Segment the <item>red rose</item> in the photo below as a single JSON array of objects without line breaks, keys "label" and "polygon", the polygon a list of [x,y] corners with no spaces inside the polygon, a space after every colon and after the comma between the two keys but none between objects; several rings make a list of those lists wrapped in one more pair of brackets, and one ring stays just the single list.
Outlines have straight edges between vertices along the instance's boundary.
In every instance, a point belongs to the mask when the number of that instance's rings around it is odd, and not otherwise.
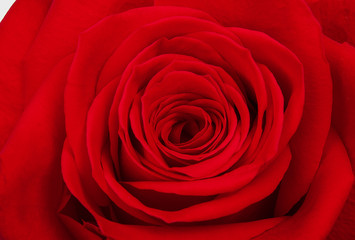
[{"label": "red rose", "polygon": [[[350,1],[330,10],[332,1],[309,1],[314,17],[304,1],[210,1],[164,0],[148,1],[96,0],[30,1],[18,0],[0,24],[1,137],[0,186],[0,236],[6,239],[304,239],[348,239],[354,238],[354,193],[352,189],[355,152],[354,71],[351,66],[355,64],[354,31],[349,27],[354,19],[354,7]],[[343,17],[346,21],[335,21],[342,33],[332,30],[331,19]]]}]

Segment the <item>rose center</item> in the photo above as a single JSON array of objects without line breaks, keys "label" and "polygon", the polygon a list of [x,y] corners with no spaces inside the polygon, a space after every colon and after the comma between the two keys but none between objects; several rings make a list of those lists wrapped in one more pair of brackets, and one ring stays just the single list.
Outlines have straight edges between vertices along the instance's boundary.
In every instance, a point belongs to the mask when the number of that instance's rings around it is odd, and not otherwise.
[{"label": "rose center", "polygon": [[190,140],[201,130],[200,122],[199,124],[196,120],[187,120],[174,125],[174,126],[171,131],[168,138],[173,144],[177,145],[188,142]]}]

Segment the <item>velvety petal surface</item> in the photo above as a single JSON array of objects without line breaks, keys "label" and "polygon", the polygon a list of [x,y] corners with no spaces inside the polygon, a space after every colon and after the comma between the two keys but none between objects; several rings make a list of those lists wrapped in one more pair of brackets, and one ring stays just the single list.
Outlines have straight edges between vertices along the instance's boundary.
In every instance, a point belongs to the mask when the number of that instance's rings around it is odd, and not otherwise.
[{"label": "velvety petal surface", "polygon": [[149,5],[149,1],[138,1],[133,4],[133,1],[99,0],[91,0],[87,1],[75,0],[54,0],[42,25],[41,28],[31,46],[31,48],[25,60],[24,69],[24,74],[25,78],[24,83],[24,92],[26,100],[29,100],[36,91],[52,68],[59,60],[75,51],[78,42],[79,34],[93,25],[105,17],[121,11],[124,9]]},{"label": "velvety petal surface", "polygon": [[41,1],[32,0],[28,1],[18,0],[13,5],[0,24],[0,111],[0,148],[2,147],[13,128],[16,122],[22,113],[23,109],[23,100],[24,82],[22,68],[23,70],[23,61],[34,39],[35,39],[51,4],[52,0],[39,0]]},{"label": "velvety petal surface", "polygon": [[[257,239],[303,239],[307,240],[316,239],[325,239],[331,230],[333,225],[337,218],[347,198],[353,183],[354,177],[346,150],[341,140],[334,130],[332,129],[329,134],[324,150],[320,166],[302,205],[296,213],[288,219],[270,230],[261,235]],[[338,238],[342,240],[347,238]]]},{"label": "velvety petal surface", "polygon": [[340,43],[347,42],[355,47],[355,2],[351,0],[307,0],[307,4],[308,3],[314,15],[318,20],[322,27],[323,33],[330,38]]},{"label": "velvety petal surface", "polygon": [[[352,168],[354,173],[355,167],[355,143],[354,139],[355,133],[355,99],[354,95],[355,89],[355,74],[353,66],[355,65],[355,48],[346,43],[341,44],[326,37],[324,39],[326,52],[326,56],[329,62],[333,80],[333,92],[334,100],[333,104],[332,123],[344,143],[346,149],[350,159]],[[351,192],[340,216],[335,224],[334,228],[329,237],[331,239],[351,239],[355,237],[355,232],[353,227],[355,224],[355,186],[353,185]]]},{"label": "velvety petal surface", "polygon": [[63,101],[64,86],[69,66],[72,60],[72,55],[59,63],[53,70],[29,105],[20,119],[0,154],[0,214],[1,218],[0,225],[0,231],[3,238],[11,240],[30,239],[71,239],[71,236],[61,221],[57,212],[64,191],[64,186],[60,169],[60,157],[65,134],[64,122]]}]

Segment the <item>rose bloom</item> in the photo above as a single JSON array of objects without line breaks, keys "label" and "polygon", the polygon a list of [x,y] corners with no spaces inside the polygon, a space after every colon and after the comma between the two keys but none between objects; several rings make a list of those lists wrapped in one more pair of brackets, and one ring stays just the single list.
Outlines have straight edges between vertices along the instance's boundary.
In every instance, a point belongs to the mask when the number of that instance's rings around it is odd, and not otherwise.
[{"label": "rose bloom", "polygon": [[118,239],[190,240],[203,239],[355,239],[355,192],[352,187],[355,158],[355,2],[351,0],[273,0],[267,1],[247,0],[17,0],[0,25],[0,238],[5,240],[30,239]]}]

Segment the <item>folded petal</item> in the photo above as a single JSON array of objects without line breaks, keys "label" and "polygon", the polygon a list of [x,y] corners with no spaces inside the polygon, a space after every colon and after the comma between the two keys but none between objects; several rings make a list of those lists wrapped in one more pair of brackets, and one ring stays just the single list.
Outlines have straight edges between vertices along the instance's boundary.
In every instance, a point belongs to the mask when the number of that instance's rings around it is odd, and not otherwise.
[{"label": "folded petal", "polygon": [[302,240],[321,239],[325,239],[337,218],[347,198],[353,182],[354,177],[346,150],[341,140],[334,130],[331,130],[324,148],[323,156],[318,170],[307,194],[304,202],[298,211],[291,217],[274,228],[255,239],[298,239]]},{"label": "folded petal", "polygon": [[209,240],[221,239],[228,240],[236,239],[237,235],[239,240],[248,240],[258,235],[275,226],[286,219],[288,217],[280,217],[278,218],[274,218],[251,222],[244,223],[226,224],[207,226],[176,227],[145,226],[129,225],[124,225],[115,223],[102,219],[101,224],[102,231],[109,237],[116,240],[121,239],[135,239],[158,240],[163,240],[167,239],[172,240],[179,240],[183,239],[188,240],[194,240],[198,239]]},{"label": "folded petal", "polygon": [[[354,139],[355,133],[355,99],[354,95],[355,89],[355,73],[353,67],[355,64],[355,48],[346,43],[340,44],[328,38],[324,38],[325,44],[326,56],[330,64],[333,81],[333,93],[334,97],[332,119],[332,124],[339,134],[344,144],[349,156],[352,165],[353,173],[355,169],[355,143]],[[340,216],[339,217],[330,235],[330,239],[350,239],[355,238],[355,231],[353,226],[355,225],[355,186],[354,184],[352,190]]]}]

